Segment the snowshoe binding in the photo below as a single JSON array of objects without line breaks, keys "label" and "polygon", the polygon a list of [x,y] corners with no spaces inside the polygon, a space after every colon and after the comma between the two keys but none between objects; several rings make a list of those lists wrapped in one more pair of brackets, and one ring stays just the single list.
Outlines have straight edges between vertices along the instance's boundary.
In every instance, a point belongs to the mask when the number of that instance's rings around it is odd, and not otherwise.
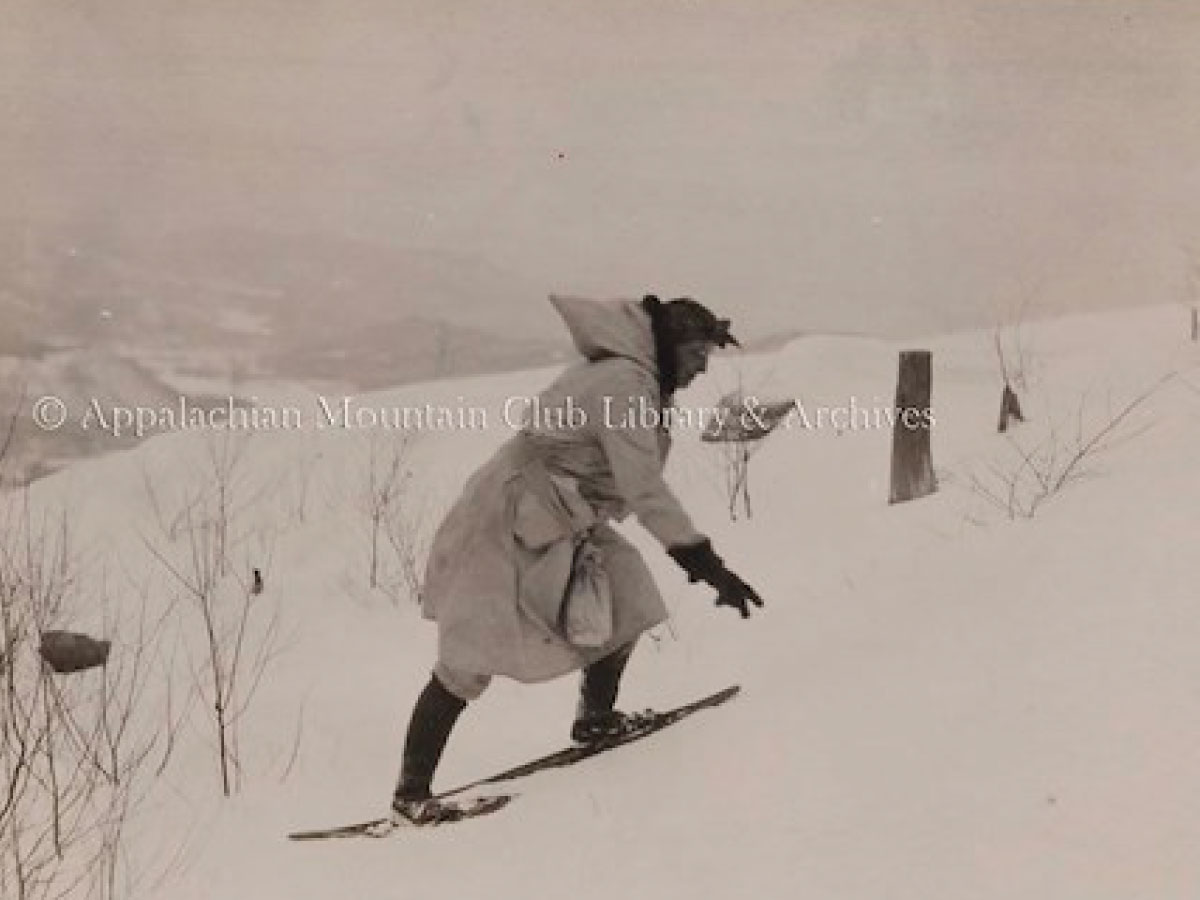
[{"label": "snowshoe binding", "polygon": [[395,798],[392,803],[391,820],[393,825],[416,825],[421,826],[434,825],[457,821],[464,817],[464,810],[461,804],[443,801],[430,797],[417,799]]},{"label": "snowshoe binding", "polygon": [[653,723],[653,713],[628,714],[615,710],[607,710],[579,716],[571,727],[571,739],[577,744],[587,746],[609,743],[622,740],[644,729]]}]

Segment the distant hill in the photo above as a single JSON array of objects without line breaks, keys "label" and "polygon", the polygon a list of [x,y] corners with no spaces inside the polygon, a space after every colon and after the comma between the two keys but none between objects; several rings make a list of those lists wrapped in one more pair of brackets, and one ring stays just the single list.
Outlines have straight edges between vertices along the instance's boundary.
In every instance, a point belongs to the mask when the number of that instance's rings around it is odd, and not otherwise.
[{"label": "distant hill", "polygon": [[161,234],[127,234],[116,227],[97,231],[32,225],[0,220],[0,286],[13,302],[35,303],[45,326],[74,336],[101,337],[101,309],[125,316],[125,325],[153,329],[160,338],[171,338],[171,330],[232,334],[240,338],[271,336],[284,340],[321,329],[336,331],[349,320],[361,326],[376,321],[393,321],[400,315],[421,316],[486,331],[503,338],[558,338],[560,328],[547,313],[547,288],[476,258],[442,251],[405,248],[347,236],[238,229],[201,229]]},{"label": "distant hill", "polygon": [[[132,426],[112,427],[114,407],[174,408],[178,405],[180,394],[148,367],[138,362],[103,349],[65,349],[24,357],[0,356],[0,409],[5,412],[0,424],[0,444],[5,450],[0,462],[0,485],[24,484],[62,468],[78,459],[130,448],[151,433],[140,436]],[[33,402],[48,395],[58,398],[65,405],[66,417],[61,427],[40,429],[31,416]],[[187,396],[188,405],[201,409],[229,403],[228,397],[216,397],[197,392]],[[105,421],[87,420],[88,412],[94,408],[104,416]]]},{"label": "distant hill", "polygon": [[[131,236],[115,228],[96,234],[7,222],[0,225],[0,401],[11,411],[23,388],[27,399],[48,393],[85,401],[93,396],[152,406],[178,394],[170,386],[178,375],[204,384],[233,385],[248,378],[333,383],[361,391],[461,374],[475,374],[552,364],[569,354],[569,339],[546,301],[546,292],[482,261],[441,252],[397,248],[346,237],[231,230]],[[46,433],[23,427],[9,457],[21,456],[21,467],[36,477],[66,461],[125,443],[84,434]]]}]

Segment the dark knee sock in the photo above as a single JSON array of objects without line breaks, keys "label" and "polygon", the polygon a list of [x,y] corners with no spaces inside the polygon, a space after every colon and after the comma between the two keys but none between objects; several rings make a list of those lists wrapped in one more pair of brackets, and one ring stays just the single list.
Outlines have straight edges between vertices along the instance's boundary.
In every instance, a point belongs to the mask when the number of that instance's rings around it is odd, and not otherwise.
[{"label": "dark knee sock", "polygon": [[394,796],[404,799],[423,799],[429,797],[432,779],[450,734],[466,702],[446,689],[436,676],[432,676],[415,705],[409,725],[404,750],[402,771]]},{"label": "dark knee sock", "polygon": [[622,676],[634,646],[630,644],[622,648],[586,667],[583,672],[579,710],[580,716],[611,711],[615,705]]}]

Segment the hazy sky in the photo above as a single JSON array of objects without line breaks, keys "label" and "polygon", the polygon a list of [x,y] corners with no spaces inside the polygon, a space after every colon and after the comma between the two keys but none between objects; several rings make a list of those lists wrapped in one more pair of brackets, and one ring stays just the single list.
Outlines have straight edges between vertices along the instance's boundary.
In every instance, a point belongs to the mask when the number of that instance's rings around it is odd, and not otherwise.
[{"label": "hazy sky", "polygon": [[738,317],[750,331],[790,327],[902,330],[958,325],[1003,314],[1029,295],[1043,308],[1178,299],[1184,290],[1183,243],[1200,244],[1200,6],[1192,0],[1037,0],[582,0],[440,3],[385,0],[5,0],[0,15],[0,185],[9,215],[129,235],[202,226],[308,231],[476,254],[546,288],[608,295],[689,292]]}]

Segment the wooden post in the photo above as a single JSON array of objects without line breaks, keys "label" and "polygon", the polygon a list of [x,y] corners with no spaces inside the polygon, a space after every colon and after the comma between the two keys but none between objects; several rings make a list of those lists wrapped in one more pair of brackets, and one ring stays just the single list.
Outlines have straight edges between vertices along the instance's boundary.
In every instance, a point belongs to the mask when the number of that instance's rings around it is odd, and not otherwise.
[{"label": "wooden post", "polygon": [[931,352],[922,350],[904,351],[900,354],[892,453],[890,503],[902,502],[922,497],[935,491],[937,486],[931,458],[930,441]]},{"label": "wooden post", "polygon": [[1003,433],[1007,430],[1010,417],[1023,423],[1024,419],[1018,397],[1009,384],[1006,383],[1003,390],[998,426],[998,432]]}]

